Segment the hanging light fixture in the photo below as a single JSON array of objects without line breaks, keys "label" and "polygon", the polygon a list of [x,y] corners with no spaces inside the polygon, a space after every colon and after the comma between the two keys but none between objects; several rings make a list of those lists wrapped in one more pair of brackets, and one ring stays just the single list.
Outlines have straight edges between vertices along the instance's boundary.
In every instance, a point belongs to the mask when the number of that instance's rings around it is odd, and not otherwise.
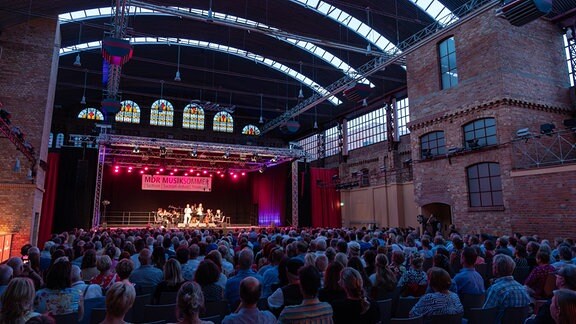
[{"label": "hanging light fixture", "polygon": [[319,127],[318,128],[317,117],[317,106],[314,107],[315,111],[315,118],[313,127],[314,129],[318,129]]},{"label": "hanging light fixture", "polygon": [[83,105],[87,104],[86,103],[86,95],[87,77],[88,69],[85,69],[84,82],[83,95],[80,102]]},{"label": "hanging light fixture", "polygon": [[[370,7],[366,7],[367,23],[367,24],[370,28]],[[370,43],[369,41],[366,50],[366,56],[371,55],[372,51],[372,48]]]},{"label": "hanging light fixture", "polygon": [[180,82],[181,80],[181,76],[179,68],[180,66],[180,53],[181,47],[182,46],[178,45],[178,52],[177,69],[176,74],[174,80]]},{"label": "hanging light fixture", "polygon": [[[78,53],[73,64],[76,67],[81,67],[81,61],[80,52],[78,52]],[[79,25],[79,30],[78,43],[76,44],[81,44],[82,25],[82,23],[81,22]]]},{"label": "hanging light fixture", "polygon": [[[302,99],[304,98],[302,82],[300,82],[300,87],[298,97],[298,99]],[[299,62],[300,68],[300,74],[302,77],[302,61]]]},{"label": "hanging light fixture", "polygon": [[207,15],[206,21],[209,22],[213,22],[213,17],[212,4],[212,0],[210,0],[209,5],[209,9]]},{"label": "hanging light fixture", "polygon": [[260,94],[260,114],[259,123],[262,124],[264,123],[263,116],[263,94]]}]

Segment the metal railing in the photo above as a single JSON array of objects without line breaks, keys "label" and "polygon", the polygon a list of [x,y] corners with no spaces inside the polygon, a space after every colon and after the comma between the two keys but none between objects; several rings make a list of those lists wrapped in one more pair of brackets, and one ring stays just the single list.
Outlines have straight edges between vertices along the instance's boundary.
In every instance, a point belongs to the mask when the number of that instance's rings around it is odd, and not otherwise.
[{"label": "metal railing", "polygon": [[125,211],[111,211],[106,213],[106,215],[102,215],[102,224],[106,223],[107,226],[119,227],[132,226],[145,226],[149,225],[154,224],[155,216],[155,212]]},{"label": "metal railing", "polygon": [[555,132],[551,132],[547,134],[529,134],[523,137],[512,140],[513,153],[513,167],[516,169],[524,169],[554,166],[576,163],[576,129],[566,129]]}]

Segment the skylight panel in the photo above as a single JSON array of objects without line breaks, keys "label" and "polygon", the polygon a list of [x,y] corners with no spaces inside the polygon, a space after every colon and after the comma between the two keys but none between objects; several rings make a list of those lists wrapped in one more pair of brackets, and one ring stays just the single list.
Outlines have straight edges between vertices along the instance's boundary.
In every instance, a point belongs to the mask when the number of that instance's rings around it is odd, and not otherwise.
[{"label": "skylight panel", "polygon": [[409,0],[413,3],[428,14],[432,18],[437,21],[442,25],[446,25],[439,20],[448,15],[454,14],[438,0]]}]

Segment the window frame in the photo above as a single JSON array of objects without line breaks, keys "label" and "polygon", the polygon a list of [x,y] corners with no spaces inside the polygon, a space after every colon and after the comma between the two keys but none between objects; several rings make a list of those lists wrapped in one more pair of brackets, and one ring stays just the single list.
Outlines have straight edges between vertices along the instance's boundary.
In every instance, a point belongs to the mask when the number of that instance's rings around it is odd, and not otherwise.
[{"label": "window frame", "polygon": [[[225,111],[221,111],[217,113],[216,113],[213,119],[213,126],[212,128],[214,132],[231,133],[233,133],[234,129],[234,121],[233,116],[229,113]],[[220,116],[225,116],[229,117],[230,121],[219,121],[216,119]]]},{"label": "window frame", "polygon": [[466,168],[466,172],[468,195],[468,203],[470,208],[500,208],[504,207],[504,201],[502,185],[502,175],[499,162],[482,162],[471,165]]},{"label": "window frame", "polygon": [[[150,125],[152,126],[169,127],[173,127],[174,119],[174,107],[172,103],[167,100],[163,99],[158,99],[151,104],[150,111]],[[167,110],[162,110],[161,112],[158,108],[153,106],[158,105],[162,102],[166,104]]]},{"label": "window frame", "polygon": [[[498,143],[496,124],[496,119],[493,117],[482,118],[476,119],[467,123],[462,126],[463,138],[463,147],[467,149],[475,149],[488,146],[497,145]],[[484,134],[481,136],[476,135],[480,132]],[[486,121],[491,121],[489,126]],[[488,134],[489,129],[492,133]]]},{"label": "window frame", "polygon": [[[457,57],[455,39],[453,35],[440,41],[437,46],[438,60],[440,76],[440,89],[444,90],[456,87],[459,83]],[[447,74],[448,79],[443,78]],[[451,48],[450,44],[454,44],[451,46],[454,48]],[[444,49],[446,52],[442,53]]]},{"label": "window frame", "polygon": [[[183,111],[182,126],[183,129],[201,130],[205,130],[205,124],[206,116],[205,111],[201,105],[195,103],[191,103],[186,105]],[[196,115],[190,112],[194,108],[198,109]]]},{"label": "window frame", "polygon": [[[78,113],[77,118],[80,119],[95,121],[104,121],[104,116],[102,112],[98,109],[93,107],[88,107],[83,109]],[[93,118],[88,118],[90,112],[93,112],[95,117]],[[83,115],[84,113],[84,116],[80,116]]]},{"label": "window frame", "polygon": [[[125,123],[140,124],[141,116],[141,110],[139,105],[135,102],[131,100],[125,100],[121,102],[121,108],[119,112],[115,116],[115,122]],[[132,111],[128,112],[123,110],[127,103],[130,103],[132,107]]]},{"label": "window frame", "polygon": [[[442,130],[435,130],[437,131],[432,131],[420,136],[419,140],[420,144],[420,155],[421,159],[432,158],[436,156],[446,155],[446,141],[445,132]],[[424,154],[424,150],[430,149],[430,155]],[[436,143],[436,146],[430,147],[429,143]],[[443,140],[443,145],[438,144],[441,139]],[[436,135],[435,138],[431,138],[433,134]],[[441,133],[443,137],[437,137]],[[429,144],[425,147],[424,143]]]}]

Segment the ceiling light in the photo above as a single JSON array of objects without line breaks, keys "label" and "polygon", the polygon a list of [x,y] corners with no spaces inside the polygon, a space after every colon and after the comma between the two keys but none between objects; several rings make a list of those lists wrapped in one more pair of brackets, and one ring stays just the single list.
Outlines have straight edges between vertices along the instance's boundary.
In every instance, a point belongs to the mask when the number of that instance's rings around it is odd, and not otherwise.
[{"label": "ceiling light", "polygon": [[76,67],[81,67],[81,61],[80,54],[78,53],[75,60],[73,64]]},{"label": "ceiling light", "polygon": [[[87,80],[87,76],[88,70],[86,69],[85,68],[84,83],[83,95],[80,103],[83,105],[87,104],[86,103],[86,92]],[[79,55],[77,59],[79,62]]]},{"label": "ceiling light", "polygon": [[177,69],[176,74],[174,80],[175,81],[181,81],[181,76],[179,68],[180,66],[180,53],[181,47],[179,44],[178,49],[178,54]]},{"label": "ceiling light", "polygon": [[275,163],[277,162],[278,158],[278,156],[274,156],[270,161],[270,162]]}]

